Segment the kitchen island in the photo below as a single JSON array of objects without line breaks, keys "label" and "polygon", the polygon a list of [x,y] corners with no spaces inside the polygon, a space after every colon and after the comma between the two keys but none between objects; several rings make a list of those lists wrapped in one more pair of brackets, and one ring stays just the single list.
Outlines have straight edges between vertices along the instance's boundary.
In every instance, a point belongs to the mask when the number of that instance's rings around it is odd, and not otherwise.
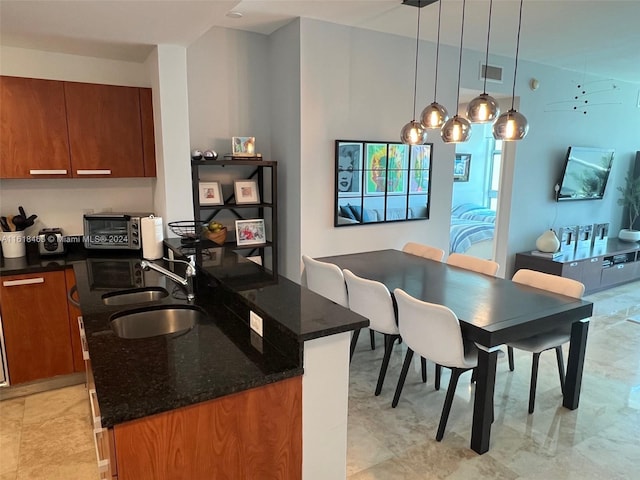
[{"label": "kitchen island", "polygon": [[[232,251],[224,252],[220,267],[208,266],[206,244],[197,248],[198,268],[195,285],[195,305],[207,313],[208,319],[183,334],[137,339],[120,339],[109,327],[110,315],[133,306],[105,306],[101,298],[110,289],[96,288],[90,262],[79,262],[74,266],[102,426],[111,430],[109,443],[116,450],[118,479],[134,478],[141,480],[142,462],[155,479],[204,478],[344,478],[346,474],[346,431],[348,384],[348,358],[350,331],[369,325],[367,320],[282,277],[271,277],[260,267],[242,260]],[[162,287],[172,294],[153,305],[184,305],[188,303],[181,287],[155,271],[142,272],[143,285]],[[250,310],[262,317],[263,331],[262,337],[248,327]],[[166,245],[176,254],[188,254],[178,240],[166,240]],[[248,425],[237,426],[246,415],[232,416],[239,409],[247,414],[258,409]],[[118,450],[125,445],[136,446],[138,451],[128,457]],[[215,477],[215,465],[225,465],[226,477]],[[178,439],[191,440],[198,438],[199,442],[188,441],[181,447],[174,447]],[[182,275],[185,266],[176,263],[175,272]],[[234,270],[233,282],[224,279]],[[267,279],[260,286],[256,279],[263,276]],[[234,465],[238,476],[228,473]],[[208,430],[213,436],[199,437]]]}]

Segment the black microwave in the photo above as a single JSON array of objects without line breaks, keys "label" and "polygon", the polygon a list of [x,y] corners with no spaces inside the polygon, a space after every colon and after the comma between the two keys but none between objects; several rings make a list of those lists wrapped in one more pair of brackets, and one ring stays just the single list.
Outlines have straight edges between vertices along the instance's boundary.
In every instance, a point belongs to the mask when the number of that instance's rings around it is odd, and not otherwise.
[{"label": "black microwave", "polygon": [[141,239],[141,218],[150,216],[152,213],[123,213],[105,212],[107,213],[87,214],[84,215],[84,244],[86,249],[111,250],[140,250],[142,242]]}]

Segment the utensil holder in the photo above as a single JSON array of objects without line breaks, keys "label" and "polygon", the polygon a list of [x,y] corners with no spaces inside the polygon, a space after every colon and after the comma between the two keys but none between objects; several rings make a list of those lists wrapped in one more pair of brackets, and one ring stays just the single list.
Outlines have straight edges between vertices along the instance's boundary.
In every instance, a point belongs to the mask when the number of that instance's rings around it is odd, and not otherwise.
[{"label": "utensil holder", "polygon": [[2,232],[0,237],[2,245],[2,250],[4,258],[17,258],[26,256],[26,250],[25,235],[24,231],[17,231],[15,232]]}]

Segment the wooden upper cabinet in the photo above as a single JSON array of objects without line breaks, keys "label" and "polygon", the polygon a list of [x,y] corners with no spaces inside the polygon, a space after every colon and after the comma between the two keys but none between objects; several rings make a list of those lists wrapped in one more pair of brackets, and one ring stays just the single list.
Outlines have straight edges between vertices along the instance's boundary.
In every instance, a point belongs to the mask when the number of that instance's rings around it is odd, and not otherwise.
[{"label": "wooden upper cabinet", "polygon": [[64,82],[69,134],[70,151],[74,177],[144,177],[142,129],[139,88],[70,82]]},{"label": "wooden upper cabinet", "polygon": [[71,177],[71,170],[63,83],[58,81],[16,77],[0,76],[0,178],[48,178]]},{"label": "wooden upper cabinet", "polygon": [[156,165],[155,144],[154,125],[153,112],[152,89],[148,88],[139,88],[142,129],[143,155],[144,171],[144,177],[156,177]]}]

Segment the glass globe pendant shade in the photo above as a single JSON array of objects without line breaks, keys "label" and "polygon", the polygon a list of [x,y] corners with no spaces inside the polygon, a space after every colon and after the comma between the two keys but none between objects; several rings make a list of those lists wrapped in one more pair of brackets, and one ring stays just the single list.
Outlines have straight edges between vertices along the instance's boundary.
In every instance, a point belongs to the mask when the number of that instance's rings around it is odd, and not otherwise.
[{"label": "glass globe pendant shade", "polygon": [[412,120],[403,127],[401,131],[401,141],[403,144],[414,145],[421,145],[425,143],[427,139],[427,133],[420,122]]},{"label": "glass globe pendant shade", "polygon": [[497,101],[492,97],[485,93],[483,93],[470,101],[467,107],[467,117],[471,123],[485,123],[494,121],[500,115],[500,110]]},{"label": "glass globe pendant shade", "polygon": [[493,135],[496,140],[513,141],[521,140],[528,134],[529,125],[525,116],[513,109],[510,109],[509,111],[500,115],[493,125]]},{"label": "glass globe pendant shade", "polygon": [[446,143],[461,143],[469,140],[471,132],[471,124],[466,118],[457,115],[446,121],[441,130],[441,138]]},{"label": "glass globe pendant shade", "polygon": [[442,105],[436,102],[431,103],[431,104],[424,108],[421,114],[421,122],[424,128],[431,129],[440,129],[448,119],[449,115],[447,109]]}]

